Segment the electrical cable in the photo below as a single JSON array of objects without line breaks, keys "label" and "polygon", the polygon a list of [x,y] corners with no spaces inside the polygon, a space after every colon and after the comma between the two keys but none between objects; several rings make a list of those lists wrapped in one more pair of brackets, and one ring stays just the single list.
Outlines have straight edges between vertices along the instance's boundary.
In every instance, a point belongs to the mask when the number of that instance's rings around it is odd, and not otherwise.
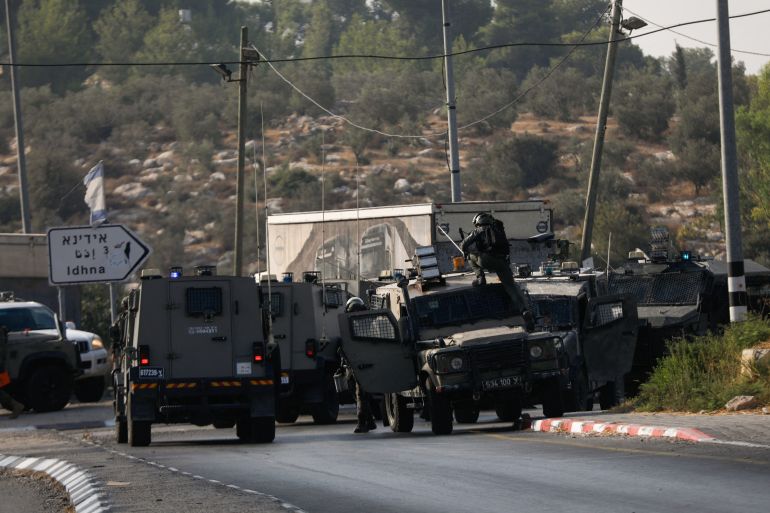
[{"label": "electrical cable", "polygon": [[[276,63],[288,63],[323,60],[358,59],[374,59],[385,60],[418,61],[442,59],[446,56],[458,56],[504,48],[537,46],[538,47],[569,47],[577,46],[573,43],[530,42],[515,42],[492,45],[445,54],[438,54],[423,56],[392,56],[372,54],[346,54],[310,57],[303,57],[279,59],[267,59],[267,62]],[[242,61],[219,61],[215,62],[203,61],[172,61],[168,62],[80,62],[40,64],[26,63],[14,63],[13,67],[72,67],[95,66],[136,66],[140,67],[159,66],[191,66],[221,64],[239,65]],[[680,23],[639,34],[618,39],[614,42],[621,42],[633,40],[667,30],[692,25],[716,21],[716,18],[709,18]],[[735,19],[770,13],[770,9],[766,9],[737,15],[731,15],[729,19]],[[581,47],[600,46],[606,46],[610,42],[602,41],[600,42],[584,42],[576,45]],[[11,66],[10,62],[0,62],[1,66]]]}]

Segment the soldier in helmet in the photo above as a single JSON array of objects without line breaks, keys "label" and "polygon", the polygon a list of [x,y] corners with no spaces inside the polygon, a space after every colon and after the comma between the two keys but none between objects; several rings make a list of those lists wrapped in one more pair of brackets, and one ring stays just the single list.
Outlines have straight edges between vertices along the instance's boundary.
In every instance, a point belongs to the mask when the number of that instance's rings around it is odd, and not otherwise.
[{"label": "soldier in helmet", "polygon": [[512,301],[514,306],[525,320],[527,329],[531,331],[534,327],[534,321],[525,296],[514,280],[509,261],[510,249],[509,244],[502,221],[495,219],[490,213],[480,212],[473,219],[474,229],[463,241],[461,247],[465,258],[470,264],[476,275],[473,285],[480,286],[486,283],[484,269],[495,272]]},{"label": "soldier in helmet", "polygon": [[24,405],[15,400],[7,391],[2,388],[10,383],[10,378],[5,366],[7,353],[7,333],[4,326],[0,326],[0,405],[11,412],[9,419],[16,419],[24,410]]},{"label": "soldier in helmet", "polygon": [[[357,415],[357,425],[353,433],[366,433],[371,430],[376,429],[377,426],[371,411],[371,395],[364,391],[358,381],[354,378]],[[346,312],[354,312],[368,310],[363,300],[358,297],[352,297],[347,302],[345,306]]]}]

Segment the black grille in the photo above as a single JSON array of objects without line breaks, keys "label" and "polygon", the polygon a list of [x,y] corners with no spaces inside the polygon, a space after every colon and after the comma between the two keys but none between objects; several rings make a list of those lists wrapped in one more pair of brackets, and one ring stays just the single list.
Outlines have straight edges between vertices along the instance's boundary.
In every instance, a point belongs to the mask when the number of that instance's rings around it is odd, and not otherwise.
[{"label": "black grille", "polygon": [[77,344],[78,352],[81,353],[85,353],[89,352],[89,345],[87,341],[78,341]]},{"label": "black grille", "polygon": [[222,315],[223,308],[222,295],[222,289],[218,287],[202,288],[195,288],[191,287],[186,290],[186,314],[194,317],[208,315],[206,316]]},{"label": "black grille", "polygon": [[521,368],[526,367],[528,361],[526,347],[526,342],[523,340],[515,340],[502,343],[497,343],[488,347],[473,347],[470,351],[472,363],[475,369],[480,371],[501,369],[508,368]]},{"label": "black grille", "polygon": [[610,274],[608,281],[608,288],[610,293],[627,293],[634,294],[639,305],[692,305],[697,304],[699,296],[707,287],[707,274],[702,272],[687,272],[685,273],[664,273],[652,275],[616,275]]}]

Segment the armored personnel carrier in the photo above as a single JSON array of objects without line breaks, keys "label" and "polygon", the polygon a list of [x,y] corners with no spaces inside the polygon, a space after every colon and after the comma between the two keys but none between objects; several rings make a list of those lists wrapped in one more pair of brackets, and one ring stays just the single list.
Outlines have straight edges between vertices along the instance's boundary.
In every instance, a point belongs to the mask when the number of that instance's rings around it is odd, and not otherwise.
[{"label": "armored personnel carrier", "polygon": [[592,410],[594,401],[594,394],[598,393],[600,404],[603,410],[612,407],[623,397],[622,383],[624,374],[630,372],[638,333],[636,300],[631,294],[598,295],[595,274],[591,273],[580,274],[575,263],[565,262],[544,264],[540,271],[517,279],[523,289],[527,291],[532,305],[538,329],[558,336],[561,341],[557,348],[560,373],[560,387],[562,394],[564,411]]},{"label": "armored personnel carrier", "polygon": [[525,324],[501,284],[490,277],[486,286],[471,286],[473,275],[466,273],[443,275],[439,271],[433,247],[417,248],[413,263],[416,267],[414,277],[378,287],[369,297],[370,311],[341,314],[339,318],[343,349],[354,375],[365,391],[384,394],[386,420],[394,432],[410,432],[413,428],[415,410],[426,409],[434,434],[450,434],[453,429],[453,409],[462,421],[474,421],[482,404],[492,404],[501,419],[516,422],[521,414],[523,397],[530,382],[531,361],[553,359],[555,337],[551,333],[529,334],[521,327]]},{"label": "armored personnel carrier", "polygon": [[334,375],[339,367],[339,327],[337,316],[344,308],[345,303],[350,295],[344,287],[336,284],[323,284],[319,272],[305,272],[301,281],[295,282],[291,273],[285,273],[281,282],[270,282],[270,305],[272,316],[272,333],[281,353],[280,398],[275,419],[281,423],[294,423],[302,411],[310,413],[316,424],[328,424],[336,422],[339,410],[339,402],[334,382]]},{"label": "armored personnel carrier", "polygon": [[215,276],[214,267],[202,266],[195,269],[194,276],[184,276],[180,268],[175,268],[165,277],[156,270],[145,270],[138,288],[134,289],[125,301],[118,323],[113,326],[112,333],[116,348],[116,367],[114,374],[116,436],[118,443],[128,443],[133,446],[145,446],[151,443],[151,426],[155,423],[190,423],[201,426],[211,424],[218,428],[236,428],[237,437],[246,442],[271,442],[275,435],[275,406],[280,367],[279,353],[269,339],[261,289],[252,277]]}]

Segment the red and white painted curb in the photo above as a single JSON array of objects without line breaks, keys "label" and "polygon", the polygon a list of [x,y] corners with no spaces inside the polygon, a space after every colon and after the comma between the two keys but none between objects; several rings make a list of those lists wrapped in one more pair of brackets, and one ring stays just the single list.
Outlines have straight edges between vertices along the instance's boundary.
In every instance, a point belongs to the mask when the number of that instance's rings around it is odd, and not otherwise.
[{"label": "red and white painted curb", "polygon": [[633,424],[626,424],[611,422],[576,420],[559,418],[561,419],[542,419],[533,421],[531,427],[532,431],[578,434],[613,434],[654,438],[666,438],[694,442],[715,442],[716,438],[694,428],[667,427]]}]

